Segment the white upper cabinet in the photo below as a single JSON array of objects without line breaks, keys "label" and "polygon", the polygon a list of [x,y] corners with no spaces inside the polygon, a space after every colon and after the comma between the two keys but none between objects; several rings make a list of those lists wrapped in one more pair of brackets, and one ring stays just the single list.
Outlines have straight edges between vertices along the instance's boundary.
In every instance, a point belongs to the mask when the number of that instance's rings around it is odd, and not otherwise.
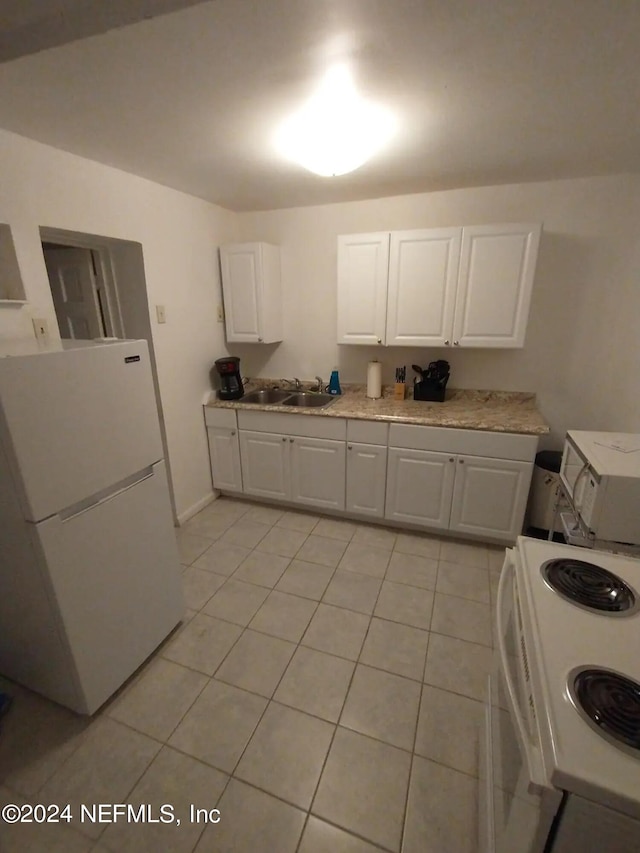
[{"label": "white upper cabinet", "polygon": [[492,347],[522,347],[524,343],[541,230],[540,224],[508,224],[467,227],[463,228],[455,314],[452,335],[453,344],[457,346]]},{"label": "white upper cabinet", "polygon": [[505,224],[338,236],[338,343],[365,344],[383,344],[392,346],[523,347],[541,231],[540,224]]},{"label": "white upper cabinet", "polygon": [[283,340],[280,259],[279,247],[264,243],[248,243],[222,246],[220,252],[226,331],[227,342],[275,343]]},{"label": "white upper cabinet", "polygon": [[387,304],[386,345],[403,346],[442,346],[451,335],[456,297],[456,289],[461,240],[461,228],[391,232]]},{"label": "white upper cabinet", "polygon": [[337,339],[338,343],[377,345],[384,344],[387,310],[387,288],[389,257],[389,232],[338,236],[338,322]]}]

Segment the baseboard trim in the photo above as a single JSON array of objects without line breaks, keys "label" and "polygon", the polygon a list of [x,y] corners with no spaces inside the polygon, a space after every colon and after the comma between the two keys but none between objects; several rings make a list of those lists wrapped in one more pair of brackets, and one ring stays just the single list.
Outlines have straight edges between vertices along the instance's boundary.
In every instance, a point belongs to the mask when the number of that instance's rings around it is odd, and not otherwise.
[{"label": "baseboard trim", "polygon": [[204,496],[198,501],[186,510],[177,516],[177,526],[179,527],[183,525],[191,518],[215,500],[219,495],[219,491],[212,491]]}]

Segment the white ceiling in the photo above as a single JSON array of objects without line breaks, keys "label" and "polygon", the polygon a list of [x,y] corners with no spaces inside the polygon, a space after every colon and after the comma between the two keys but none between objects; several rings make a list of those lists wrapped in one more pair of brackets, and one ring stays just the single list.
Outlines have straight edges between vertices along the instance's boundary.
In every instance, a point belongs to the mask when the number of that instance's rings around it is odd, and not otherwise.
[{"label": "white ceiling", "polygon": [[[0,59],[34,50],[40,51],[0,64],[0,127],[139,175],[239,211],[328,203],[458,187],[640,171],[640,3],[635,0],[268,0],[108,0],[126,25],[114,30],[115,18],[99,14],[105,2],[0,0],[8,9],[0,39]],[[337,178],[320,178],[279,160],[269,144],[274,125],[306,97],[327,65],[334,60],[348,60],[362,92],[396,110],[401,130],[392,146],[356,172]],[[41,8],[56,9],[65,25],[54,28]],[[140,20],[183,4],[190,8]]]}]

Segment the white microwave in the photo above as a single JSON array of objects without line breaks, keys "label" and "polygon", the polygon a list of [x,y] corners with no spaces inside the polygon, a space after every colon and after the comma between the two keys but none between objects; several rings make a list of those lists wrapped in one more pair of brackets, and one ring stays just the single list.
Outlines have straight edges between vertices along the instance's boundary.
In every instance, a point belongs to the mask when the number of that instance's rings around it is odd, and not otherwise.
[{"label": "white microwave", "polygon": [[565,441],[560,474],[562,487],[571,504],[576,520],[591,539],[636,545],[640,544],[640,434],[581,431],[568,431]]}]

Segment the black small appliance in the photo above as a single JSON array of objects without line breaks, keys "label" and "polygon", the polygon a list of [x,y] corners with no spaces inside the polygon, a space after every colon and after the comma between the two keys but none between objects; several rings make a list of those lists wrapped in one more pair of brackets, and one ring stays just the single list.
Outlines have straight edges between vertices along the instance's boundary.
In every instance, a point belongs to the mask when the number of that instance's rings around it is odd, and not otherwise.
[{"label": "black small appliance", "polygon": [[220,377],[220,389],[217,394],[221,400],[233,400],[241,398],[244,394],[244,390],[239,365],[240,358],[229,356],[228,357],[220,358],[215,361],[215,367]]},{"label": "black small appliance", "polygon": [[416,400],[438,402],[443,402],[445,397],[445,391],[450,372],[449,363],[444,360],[438,360],[429,364],[428,368],[423,369],[416,365],[412,365],[413,370],[420,375],[421,380],[414,379],[413,398]]}]

